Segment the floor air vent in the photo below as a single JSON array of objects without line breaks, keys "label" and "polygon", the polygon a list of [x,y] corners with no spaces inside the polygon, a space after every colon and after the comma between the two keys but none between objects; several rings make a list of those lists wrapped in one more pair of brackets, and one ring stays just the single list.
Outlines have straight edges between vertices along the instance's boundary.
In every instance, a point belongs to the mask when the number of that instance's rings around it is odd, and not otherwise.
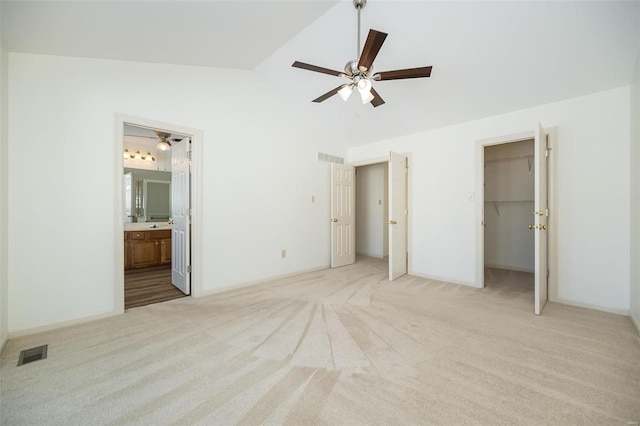
[{"label": "floor air vent", "polygon": [[19,366],[47,358],[47,349],[48,345],[43,345],[38,347],[27,349],[20,352],[20,354],[17,366]]}]

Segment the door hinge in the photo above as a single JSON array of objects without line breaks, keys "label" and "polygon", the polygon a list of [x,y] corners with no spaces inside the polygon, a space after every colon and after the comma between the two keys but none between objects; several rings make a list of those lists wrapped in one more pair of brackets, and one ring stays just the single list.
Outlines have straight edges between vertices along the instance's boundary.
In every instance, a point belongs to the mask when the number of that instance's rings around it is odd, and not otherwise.
[{"label": "door hinge", "polygon": [[189,264],[186,268],[186,272],[189,273],[193,272],[192,271],[192,266],[190,265]]},{"label": "door hinge", "polygon": [[547,159],[550,155],[551,148],[546,148],[545,151],[545,157],[547,157]]},{"label": "door hinge", "polygon": [[547,209],[549,208],[545,209],[545,216],[548,217],[549,217],[549,209]]},{"label": "door hinge", "polygon": [[190,160],[192,160],[192,151],[187,151],[187,158]]}]

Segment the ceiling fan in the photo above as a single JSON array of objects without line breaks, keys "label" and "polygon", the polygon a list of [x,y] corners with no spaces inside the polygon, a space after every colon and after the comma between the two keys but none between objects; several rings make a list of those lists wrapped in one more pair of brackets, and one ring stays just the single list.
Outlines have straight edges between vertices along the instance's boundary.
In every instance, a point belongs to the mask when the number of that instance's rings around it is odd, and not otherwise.
[{"label": "ceiling fan", "polygon": [[140,137],[159,140],[156,149],[163,151],[170,150],[172,145],[170,141],[177,142],[182,140],[182,138],[175,138],[169,139],[172,135],[171,133],[154,130],[156,137],[151,136],[133,135],[126,135],[124,136]]},{"label": "ceiling fan", "polygon": [[292,64],[293,67],[349,79],[349,83],[341,85],[320,96],[312,101],[318,103],[322,102],[337,94],[345,101],[349,98],[354,88],[357,88],[361,96],[363,104],[370,103],[375,107],[382,105],[384,101],[373,87],[372,81],[379,81],[430,77],[432,66],[404,69],[374,73],[372,65],[388,34],[370,28],[364,47],[360,54],[360,11],[366,4],[367,0],[352,0],[358,14],[358,30],[357,51],[359,59],[348,61],[343,72],[325,68],[297,61]]}]

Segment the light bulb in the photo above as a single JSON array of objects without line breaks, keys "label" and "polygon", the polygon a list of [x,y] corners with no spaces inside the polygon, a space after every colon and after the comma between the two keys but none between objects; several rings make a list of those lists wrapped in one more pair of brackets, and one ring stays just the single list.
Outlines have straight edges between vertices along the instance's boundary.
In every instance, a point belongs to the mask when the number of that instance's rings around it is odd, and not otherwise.
[{"label": "light bulb", "polygon": [[136,151],[135,158],[136,159],[142,159],[142,157],[140,151]]},{"label": "light bulb", "polygon": [[372,86],[370,81],[367,79],[362,79],[358,81],[357,86],[358,84],[358,89],[361,93],[364,92],[370,92]]},{"label": "light bulb", "polygon": [[125,159],[129,159],[130,158],[130,154],[128,150],[129,149],[125,149],[123,154],[123,158]]},{"label": "light bulb", "polygon": [[367,91],[361,90],[360,93],[362,99],[362,103],[365,104],[370,102],[374,99],[374,95]]},{"label": "light bulb", "polygon": [[148,152],[146,156],[145,160],[150,161],[154,161],[154,158],[152,157],[150,152]]},{"label": "light bulb", "polygon": [[163,140],[161,140],[157,145],[157,149],[161,150],[162,151],[166,151],[168,148],[169,150],[169,145]]},{"label": "light bulb", "polygon": [[346,102],[350,96],[353,90],[353,86],[351,85],[344,85],[338,92],[338,93],[342,100]]}]

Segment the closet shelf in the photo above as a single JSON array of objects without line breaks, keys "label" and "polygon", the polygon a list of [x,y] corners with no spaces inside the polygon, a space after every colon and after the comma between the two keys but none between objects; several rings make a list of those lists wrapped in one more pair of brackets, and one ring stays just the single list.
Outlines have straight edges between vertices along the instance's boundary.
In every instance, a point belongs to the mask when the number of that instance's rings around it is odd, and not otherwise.
[{"label": "closet shelf", "polygon": [[485,160],[485,169],[487,166],[487,164],[494,163],[510,161],[527,159],[527,165],[529,173],[531,173],[532,169],[533,162],[536,156],[532,155],[524,155],[526,156],[521,156],[501,158],[488,160]]}]

